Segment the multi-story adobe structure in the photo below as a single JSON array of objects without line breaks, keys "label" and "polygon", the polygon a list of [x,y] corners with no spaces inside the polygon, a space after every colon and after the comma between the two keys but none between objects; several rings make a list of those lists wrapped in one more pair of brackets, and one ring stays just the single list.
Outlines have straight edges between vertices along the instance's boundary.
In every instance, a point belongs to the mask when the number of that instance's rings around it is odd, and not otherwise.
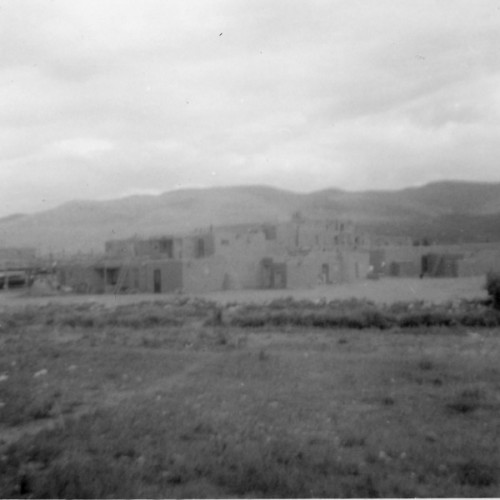
[{"label": "multi-story adobe structure", "polygon": [[59,272],[60,284],[95,293],[106,292],[128,292],[167,293],[181,290],[190,293],[198,293],[228,289],[305,288],[323,284],[330,284],[351,281],[366,277],[369,266],[369,252],[357,248],[358,237],[353,224],[348,221],[333,221],[305,220],[296,215],[290,222],[279,224],[249,224],[213,228],[184,235],[172,235],[142,239],[136,238],[108,241],[105,246],[105,254],[101,259],[83,264],[62,266]]},{"label": "multi-story adobe structure", "polygon": [[370,264],[374,274],[381,276],[400,277],[462,277],[481,276],[491,272],[500,272],[500,243],[464,243],[459,245],[455,244],[444,245],[440,244],[412,245],[387,245],[370,248]]}]

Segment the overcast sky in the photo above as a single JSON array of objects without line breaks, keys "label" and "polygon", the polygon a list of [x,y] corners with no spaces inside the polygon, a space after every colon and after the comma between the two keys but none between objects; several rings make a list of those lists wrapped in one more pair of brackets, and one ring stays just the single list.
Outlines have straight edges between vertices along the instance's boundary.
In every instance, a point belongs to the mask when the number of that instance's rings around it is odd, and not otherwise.
[{"label": "overcast sky", "polygon": [[500,182],[500,1],[494,0],[361,0],[234,0],[220,1],[0,0],[0,215],[43,210],[72,199],[108,199],[135,193],[156,193],[183,187],[252,184],[266,184],[298,191],[310,191],[330,187],[357,190],[407,187],[445,178]]}]

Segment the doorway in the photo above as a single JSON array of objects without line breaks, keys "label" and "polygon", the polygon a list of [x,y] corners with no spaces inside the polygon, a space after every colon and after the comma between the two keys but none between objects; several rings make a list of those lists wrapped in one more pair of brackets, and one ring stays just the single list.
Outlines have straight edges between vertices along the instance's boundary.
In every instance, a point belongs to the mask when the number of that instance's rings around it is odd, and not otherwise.
[{"label": "doorway", "polygon": [[329,264],[325,263],[326,264],[322,264],[321,271],[321,279],[322,283],[327,284],[331,283],[330,282],[330,271]]},{"label": "doorway", "polygon": [[161,273],[161,269],[155,269],[153,275],[153,283],[154,293],[158,293],[158,294],[162,292]]}]

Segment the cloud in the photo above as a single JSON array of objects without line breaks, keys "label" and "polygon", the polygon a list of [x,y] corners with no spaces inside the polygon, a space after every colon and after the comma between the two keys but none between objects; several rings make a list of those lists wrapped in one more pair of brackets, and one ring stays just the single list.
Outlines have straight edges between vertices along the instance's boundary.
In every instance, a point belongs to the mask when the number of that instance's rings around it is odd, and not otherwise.
[{"label": "cloud", "polygon": [[499,181],[496,165],[500,107],[499,6],[496,1],[430,0],[403,3],[396,0],[312,0],[306,3],[292,0],[145,1],[113,0],[74,1],[7,0],[0,3],[0,89],[4,98],[0,120],[0,215],[12,211],[35,210],[74,198],[109,198],[135,192],[154,192],[190,185],[270,184],[299,191],[336,187],[351,189],[396,188],[445,177]]}]

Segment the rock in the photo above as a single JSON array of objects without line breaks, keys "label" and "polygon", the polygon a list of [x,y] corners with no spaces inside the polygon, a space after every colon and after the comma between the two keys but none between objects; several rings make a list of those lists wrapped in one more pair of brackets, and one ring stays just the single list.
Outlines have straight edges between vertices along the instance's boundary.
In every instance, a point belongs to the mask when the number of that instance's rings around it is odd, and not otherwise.
[{"label": "rock", "polygon": [[425,435],[425,439],[430,442],[436,442],[438,438],[436,434],[433,432],[427,432]]},{"label": "rock", "polygon": [[48,370],[46,369],[41,369],[34,374],[34,378],[38,378],[42,376],[44,376],[48,374]]},{"label": "rock", "polygon": [[9,376],[7,374],[3,373],[1,374],[0,375],[0,382],[4,382],[4,381],[8,380]]}]

